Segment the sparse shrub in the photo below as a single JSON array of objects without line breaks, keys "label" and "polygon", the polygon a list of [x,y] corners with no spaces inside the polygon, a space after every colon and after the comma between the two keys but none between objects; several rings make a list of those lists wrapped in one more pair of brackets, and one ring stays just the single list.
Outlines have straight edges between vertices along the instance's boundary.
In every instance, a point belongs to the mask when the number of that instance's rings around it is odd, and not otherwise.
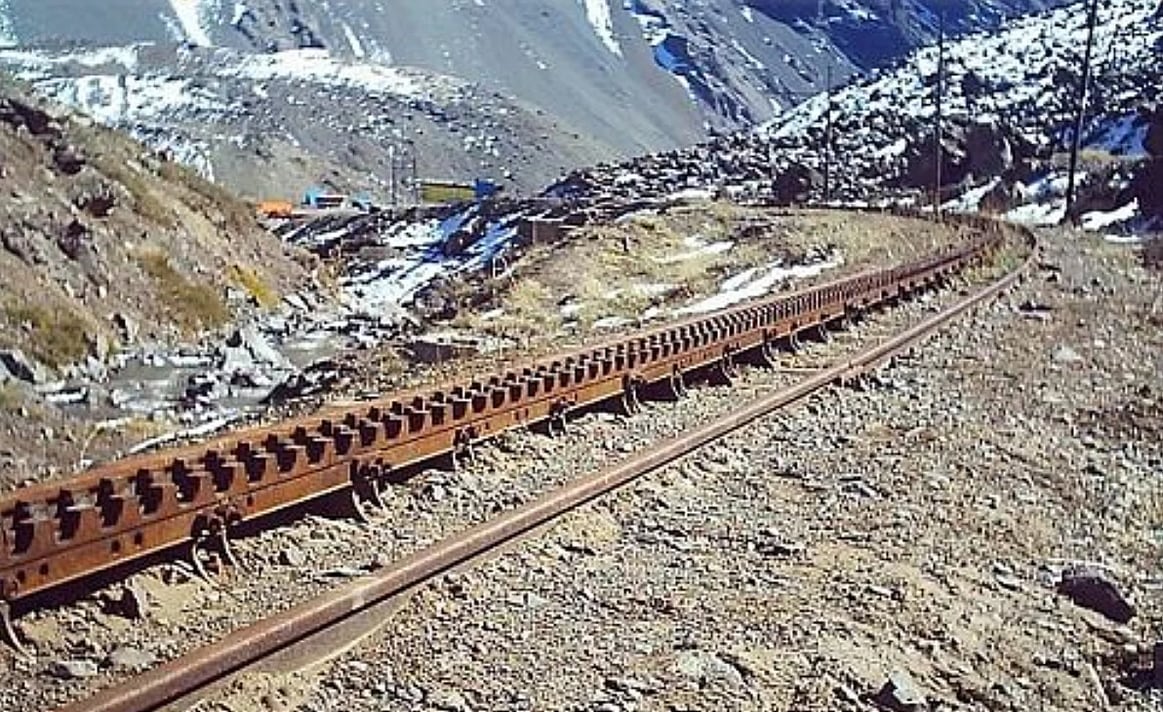
[{"label": "sparse shrub", "polygon": [[157,287],[157,293],[163,307],[169,312],[175,323],[188,332],[219,326],[227,321],[230,315],[221,297],[214,288],[192,282],[174,268],[167,255],[157,249],[141,251],[136,257],[143,271],[153,279]]},{"label": "sparse shrub", "polygon": [[508,293],[505,302],[508,312],[512,315],[526,321],[545,321],[546,313],[552,311],[553,297],[547,288],[538,281],[531,279],[525,279],[517,282]]},{"label": "sparse shrub", "polygon": [[12,327],[16,328],[26,324],[29,332],[27,347],[30,354],[41,362],[55,368],[75,362],[86,355],[88,348],[86,323],[83,319],[62,309],[51,309],[37,304],[11,303],[5,306],[5,318]]},{"label": "sparse shrub", "polygon": [[117,156],[98,153],[93,161],[98,170],[108,178],[123,185],[133,198],[135,212],[145,218],[161,226],[172,227],[176,225],[176,214],[158,199],[150,188],[147,178]]},{"label": "sparse shrub", "polygon": [[15,412],[24,404],[25,400],[24,393],[20,386],[14,383],[4,383],[0,385],[0,412]]},{"label": "sparse shrub", "polygon": [[230,280],[241,286],[262,308],[271,309],[279,303],[280,296],[257,272],[241,265],[235,264],[230,266],[228,273]]}]

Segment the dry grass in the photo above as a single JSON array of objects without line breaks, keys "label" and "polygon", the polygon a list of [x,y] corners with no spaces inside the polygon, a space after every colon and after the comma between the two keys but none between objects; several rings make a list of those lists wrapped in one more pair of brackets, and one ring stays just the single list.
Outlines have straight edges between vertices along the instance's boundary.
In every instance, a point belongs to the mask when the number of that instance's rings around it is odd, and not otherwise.
[{"label": "dry grass", "polygon": [[1142,261],[1145,267],[1163,271],[1163,237],[1154,237],[1144,243],[1142,251]]},{"label": "dry grass", "polygon": [[56,368],[78,361],[88,352],[87,325],[84,319],[62,309],[51,309],[42,305],[23,302],[11,302],[4,307],[4,317],[12,329],[25,331],[28,335],[26,346],[29,353],[40,362]]},{"label": "dry grass", "polygon": [[134,204],[134,212],[148,220],[161,226],[171,228],[177,225],[176,213],[163,203],[151,188],[147,178],[136,165],[129,163],[124,157],[97,150],[93,152],[91,160],[95,167],[106,177],[123,185],[133,198]]},{"label": "dry grass", "polygon": [[553,294],[542,284],[534,279],[522,279],[515,282],[504,297],[505,315],[500,319],[496,320],[489,330],[496,335],[524,342],[537,335],[546,333],[556,322],[556,311]]},{"label": "dry grass", "polygon": [[166,254],[157,249],[146,249],[136,255],[141,268],[154,281],[161,304],[178,326],[188,332],[220,326],[229,319],[230,313],[215,288],[192,282],[174,268]]},{"label": "dry grass", "polygon": [[5,383],[0,385],[0,412],[15,412],[25,404],[25,395],[23,389],[14,383]]},{"label": "dry grass", "polygon": [[271,309],[279,304],[280,296],[257,272],[242,265],[235,264],[230,266],[228,272],[229,280],[241,286],[262,308]]}]

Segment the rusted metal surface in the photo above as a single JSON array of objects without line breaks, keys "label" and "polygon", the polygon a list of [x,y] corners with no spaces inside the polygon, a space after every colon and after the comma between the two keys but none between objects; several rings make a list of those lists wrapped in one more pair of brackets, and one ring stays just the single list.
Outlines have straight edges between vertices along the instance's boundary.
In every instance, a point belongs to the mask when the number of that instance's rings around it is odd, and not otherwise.
[{"label": "rusted metal surface", "polygon": [[322,495],[346,489],[375,494],[377,485],[394,469],[467,448],[508,429],[544,420],[558,421],[571,409],[619,396],[632,408],[640,385],[667,380],[681,384],[683,373],[718,364],[728,376],[734,355],[796,338],[799,333],[921,288],[979,260],[1002,240],[998,225],[982,221],[973,240],[906,265],[861,274],[619,338],[446,387],[398,394],[378,401],[320,413],[268,427],[246,430],[206,443],[113,462],[69,479],[25,488],[0,496],[0,602],[14,603],[47,590],[181,544],[210,539],[225,541],[228,529],[239,521],[254,519]]},{"label": "rusted metal surface", "polygon": [[673,461],[777,409],[794,402],[827,385],[853,378],[937,330],[941,325],[1012,285],[1032,262],[1032,255],[1021,267],[985,289],[962,300],[920,324],[835,366],[822,370],[788,388],[766,396],[725,417],[657,445],[606,470],[574,481],[533,501],[404,558],[392,566],[227,636],[223,640],[160,666],[124,684],[101,691],[89,699],[67,706],[61,712],[146,712],[174,702],[281,649],[294,644],[369,607],[400,594],[456,566],[472,560],[531,531],[578,506]]}]

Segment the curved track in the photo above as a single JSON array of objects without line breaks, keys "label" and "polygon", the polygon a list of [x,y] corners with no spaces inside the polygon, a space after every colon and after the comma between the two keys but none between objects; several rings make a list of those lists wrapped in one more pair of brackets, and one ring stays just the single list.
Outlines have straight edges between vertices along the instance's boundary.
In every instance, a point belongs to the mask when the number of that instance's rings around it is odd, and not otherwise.
[{"label": "curved track", "polygon": [[388,568],[229,635],[221,641],[166,664],[120,686],[100,692],[92,698],[66,708],[66,712],[143,712],[181,701],[215,681],[247,668],[272,654],[300,644],[311,645],[314,636],[325,635],[330,628],[406,594],[417,585],[455,567],[476,560],[547,523],[578,506],[673,461],[769,413],[833,383],[853,379],[902,350],[909,348],[954,318],[1012,285],[1033,261],[1033,249],[1022,265],[986,288],[960,300],[939,313],[888,340],[782,390],[767,395],[728,416],[664,442],[605,471],[592,474],[403,559]]},{"label": "curved track", "polygon": [[637,333],[437,389],[406,393],[344,409],[329,409],[310,417],[238,432],[212,442],[114,462],[67,480],[21,489],[0,497],[0,610],[6,626],[8,607],[34,608],[39,594],[71,585],[82,591],[86,577],[185,544],[197,549],[211,546],[230,559],[229,531],[240,522],[255,520],[328,493],[349,490],[358,511],[361,501],[376,500],[381,485],[398,469],[439,456],[462,457],[478,442],[509,429],[540,422],[559,428],[570,410],[614,398],[633,411],[642,385],[663,382],[680,391],[685,373],[710,367],[730,379],[735,359],[746,353],[767,357],[782,343],[795,342],[797,335],[927,287],[985,259],[1003,240],[999,223],[975,219],[973,240],[917,261],[887,269],[870,271],[798,291]]}]

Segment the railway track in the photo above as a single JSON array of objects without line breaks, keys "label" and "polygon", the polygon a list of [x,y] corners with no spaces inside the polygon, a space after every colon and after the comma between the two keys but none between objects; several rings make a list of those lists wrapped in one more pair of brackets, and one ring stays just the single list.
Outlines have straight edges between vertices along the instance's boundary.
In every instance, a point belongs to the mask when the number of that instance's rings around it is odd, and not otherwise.
[{"label": "railway track", "polygon": [[594,345],[448,387],[406,393],[344,409],[331,409],[310,417],[235,433],[211,442],[112,463],[67,480],[17,490],[0,498],[0,624],[12,644],[20,646],[9,621],[11,613],[32,609],[46,593],[82,591],[90,577],[184,545],[196,567],[207,549],[231,560],[230,537],[235,527],[327,494],[348,491],[357,513],[366,501],[376,502],[382,487],[399,469],[441,456],[464,457],[479,442],[511,428],[542,422],[551,430],[562,428],[571,410],[615,398],[632,411],[645,384],[660,384],[680,394],[686,376],[695,370],[713,368],[721,378],[731,379],[736,359],[748,354],[771,360],[780,346],[794,346],[800,335],[929,286],[986,257],[1002,243],[1000,226],[978,219],[973,240],[912,263],[858,275]]},{"label": "railway track", "polygon": [[453,568],[470,563],[534,531],[576,507],[677,459],[767,414],[831,384],[855,378],[930,335],[942,325],[1013,284],[1032,261],[1033,251],[1022,265],[981,291],[960,299],[936,315],[880,343],[827,368],[820,369],[791,386],[763,396],[720,419],[667,440],[612,467],[574,481],[535,500],[406,557],[391,566],[231,634],[220,641],[172,661],[141,676],[65,708],[65,712],[142,712],[186,702],[209,684],[254,665],[273,654],[287,655],[293,647],[332,646],[347,634],[333,632],[337,626],[348,625],[359,631],[363,619],[380,618],[418,585]]}]

